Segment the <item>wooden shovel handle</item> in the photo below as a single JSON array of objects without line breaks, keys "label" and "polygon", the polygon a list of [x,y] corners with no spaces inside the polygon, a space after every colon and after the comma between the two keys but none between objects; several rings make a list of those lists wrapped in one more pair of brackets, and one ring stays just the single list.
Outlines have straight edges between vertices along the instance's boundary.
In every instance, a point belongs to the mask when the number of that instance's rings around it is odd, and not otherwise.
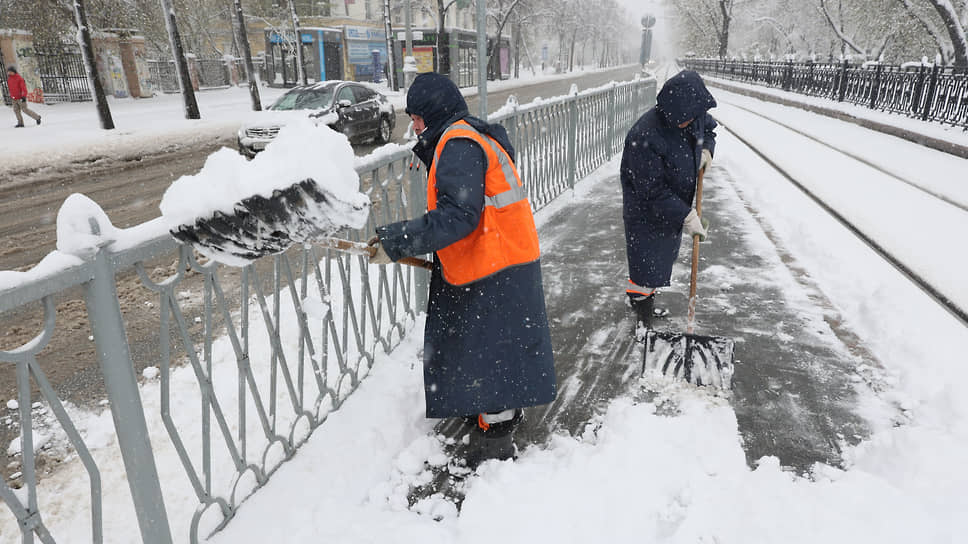
[{"label": "wooden shovel handle", "polygon": [[[694,331],[696,299],[698,267],[699,263],[699,256],[700,234],[694,234],[693,239],[692,264],[688,308],[687,333],[691,334]],[[705,169],[701,169],[698,174],[696,192],[696,211],[701,223],[702,211],[702,190],[704,173]]]},{"label": "wooden shovel handle", "polygon": [[[365,243],[336,238],[324,238],[314,241],[319,245],[328,249],[332,249],[346,253],[370,257],[374,255],[376,251],[375,247],[370,246]],[[429,270],[432,269],[432,263],[424,259],[413,257],[405,257],[395,262],[397,263]]]}]

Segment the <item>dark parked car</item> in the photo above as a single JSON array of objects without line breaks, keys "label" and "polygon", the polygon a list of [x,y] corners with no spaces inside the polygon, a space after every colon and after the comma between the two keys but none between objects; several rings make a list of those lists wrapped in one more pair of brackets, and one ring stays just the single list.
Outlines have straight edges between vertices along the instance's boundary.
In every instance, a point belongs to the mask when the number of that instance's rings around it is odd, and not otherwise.
[{"label": "dark parked car", "polygon": [[272,112],[293,112],[305,110],[318,124],[325,124],[344,134],[353,142],[375,138],[380,144],[390,141],[395,123],[395,112],[393,106],[384,95],[362,84],[342,81],[326,81],[310,85],[295,87],[284,94],[263,112],[254,115],[252,121],[243,124],[238,133],[239,152],[251,158],[262,149],[276,136],[291,114],[273,114]]}]

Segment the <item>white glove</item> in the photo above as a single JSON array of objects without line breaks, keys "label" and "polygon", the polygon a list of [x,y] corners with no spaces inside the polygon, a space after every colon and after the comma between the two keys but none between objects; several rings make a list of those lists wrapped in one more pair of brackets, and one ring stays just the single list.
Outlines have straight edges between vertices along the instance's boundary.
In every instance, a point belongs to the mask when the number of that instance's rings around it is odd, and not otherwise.
[{"label": "white glove", "polygon": [[711,164],[712,158],[711,152],[707,149],[704,148],[701,153],[700,170],[705,170]]},{"label": "white glove", "polygon": [[692,238],[695,235],[699,235],[701,241],[705,241],[707,235],[708,221],[705,219],[700,220],[700,218],[697,214],[695,209],[691,209],[689,213],[686,217],[683,224],[683,231]]},{"label": "white glove", "polygon": [[393,262],[383,247],[378,237],[375,236],[368,241],[368,245],[371,249],[371,254],[369,258],[369,264],[384,265],[389,264]]}]

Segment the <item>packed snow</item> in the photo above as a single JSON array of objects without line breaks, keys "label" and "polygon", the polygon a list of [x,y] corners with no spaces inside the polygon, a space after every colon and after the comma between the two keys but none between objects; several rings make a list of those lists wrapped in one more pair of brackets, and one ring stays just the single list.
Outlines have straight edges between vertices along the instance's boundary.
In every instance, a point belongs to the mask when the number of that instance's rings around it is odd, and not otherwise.
[{"label": "packed snow", "polygon": [[365,225],[369,203],[367,195],[359,192],[359,177],[355,169],[355,155],[347,137],[324,125],[317,125],[308,118],[301,116],[293,119],[280,130],[277,137],[251,161],[231,149],[223,148],[210,155],[202,169],[197,174],[184,176],[175,181],[165,193],[160,204],[162,214],[170,229],[174,230],[183,225],[190,225],[200,218],[209,218],[215,211],[232,214],[238,202],[255,195],[270,197],[275,192],[307,179],[313,179],[319,188],[332,194],[340,201],[350,204],[360,212],[331,220],[357,230]]}]

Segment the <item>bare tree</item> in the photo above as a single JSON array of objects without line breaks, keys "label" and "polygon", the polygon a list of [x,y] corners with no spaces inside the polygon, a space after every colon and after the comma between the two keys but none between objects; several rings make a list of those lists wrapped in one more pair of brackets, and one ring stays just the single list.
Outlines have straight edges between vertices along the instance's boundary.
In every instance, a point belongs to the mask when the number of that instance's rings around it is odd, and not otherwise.
[{"label": "bare tree", "polygon": [[185,109],[185,115],[187,119],[200,119],[200,114],[194,92],[193,86],[189,72],[180,35],[178,29],[174,8],[170,5],[170,0],[161,0],[162,9],[165,19],[172,54],[174,58]]},{"label": "bare tree", "polygon": [[249,44],[241,0],[233,0],[234,4],[236,30],[238,37],[236,41],[241,50],[244,62],[252,106],[253,111],[261,111],[262,109],[260,96]]},{"label": "bare tree", "polygon": [[111,114],[98,73],[92,44],[90,28],[87,21],[83,0],[73,0],[73,8],[82,54],[84,61],[88,82],[92,90],[102,129],[109,130],[115,128]]},{"label": "bare tree", "polygon": [[724,58],[728,55],[731,26],[734,18],[734,7],[740,0],[685,0],[678,2],[674,2],[673,5],[680,16],[692,25],[693,31],[689,33],[691,37],[700,43],[707,29],[712,29],[715,33],[717,53],[720,58]]}]

